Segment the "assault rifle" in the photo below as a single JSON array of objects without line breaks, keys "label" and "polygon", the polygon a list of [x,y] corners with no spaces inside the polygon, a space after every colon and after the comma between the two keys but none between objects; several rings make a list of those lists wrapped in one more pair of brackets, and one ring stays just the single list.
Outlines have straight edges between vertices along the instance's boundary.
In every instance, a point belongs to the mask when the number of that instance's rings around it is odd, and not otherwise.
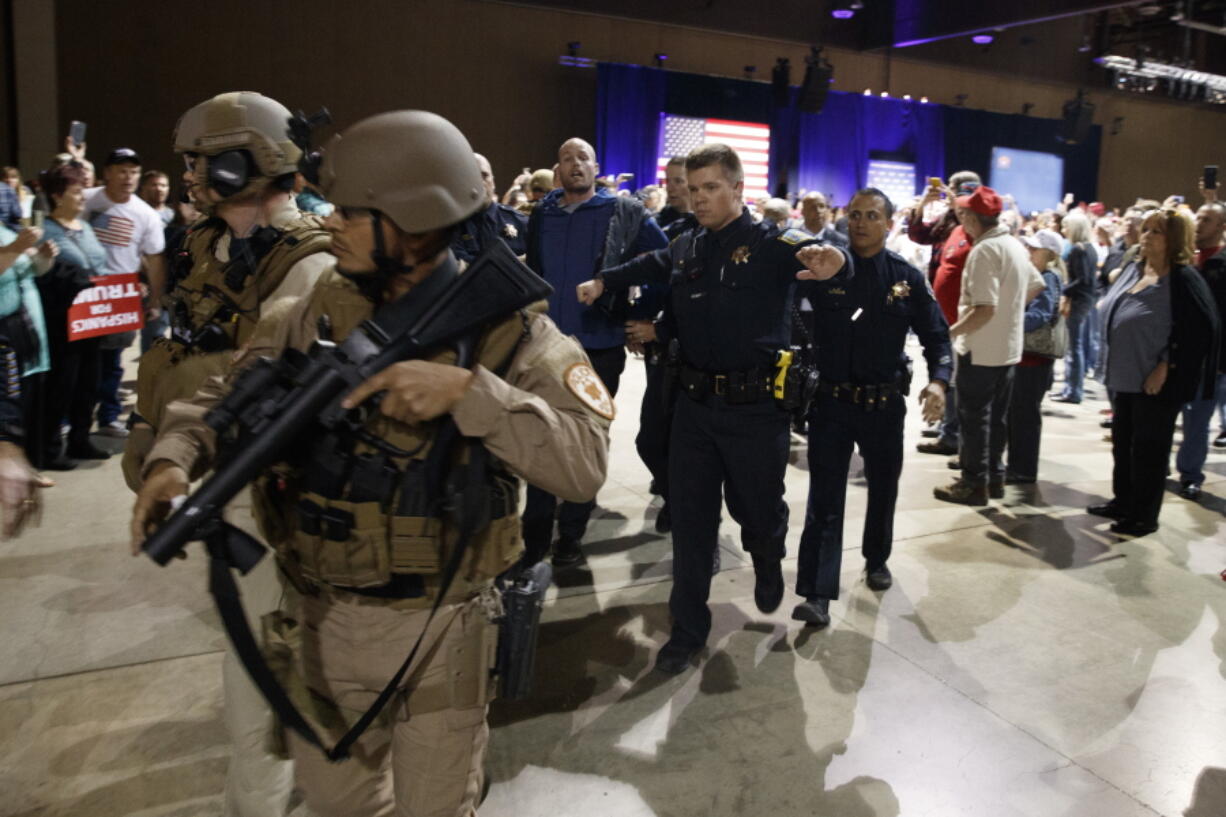
[{"label": "assault rifle", "polygon": [[[446,344],[454,344],[493,322],[548,296],[553,290],[542,278],[517,259],[503,241],[496,241],[461,274],[451,259],[407,294],[386,306],[348,335],[340,345],[320,339],[305,353],[289,350],[278,360],[263,358],[237,378],[229,395],[205,417],[209,426],[222,435],[237,426],[243,430],[243,445],[231,447],[223,463],[142,546],[149,558],[164,566],[191,541],[201,538],[229,501],[270,466],[283,459],[308,432],[334,429],[347,420],[348,412],[339,405],[343,396],[368,378],[396,362],[419,357]],[[233,565],[245,574],[259,561],[264,549],[230,536]]]}]

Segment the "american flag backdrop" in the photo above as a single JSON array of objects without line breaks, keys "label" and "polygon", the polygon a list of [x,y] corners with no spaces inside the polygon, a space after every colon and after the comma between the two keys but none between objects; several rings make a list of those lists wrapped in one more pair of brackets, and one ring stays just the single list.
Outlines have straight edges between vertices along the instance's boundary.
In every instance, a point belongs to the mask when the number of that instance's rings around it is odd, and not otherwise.
[{"label": "american flag backdrop", "polygon": [[737,152],[742,162],[745,175],[744,197],[748,201],[768,195],[768,171],[770,144],[770,128],[765,124],[661,114],[657,182],[663,183],[667,163],[671,157],[684,156],[697,147],[716,142],[727,144]]}]

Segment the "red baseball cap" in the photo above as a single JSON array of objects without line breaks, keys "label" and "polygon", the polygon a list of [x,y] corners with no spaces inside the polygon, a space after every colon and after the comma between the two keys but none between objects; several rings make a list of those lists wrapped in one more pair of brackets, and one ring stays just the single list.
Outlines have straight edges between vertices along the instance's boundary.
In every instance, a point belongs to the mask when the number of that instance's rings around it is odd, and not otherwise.
[{"label": "red baseball cap", "polygon": [[957,197],[956,202],[957,206],[967,208],[980,215],[989,216],[999,215],[1002,209],[1002,202],[1000,197],[991,187],[981,186],[970,195]]}]

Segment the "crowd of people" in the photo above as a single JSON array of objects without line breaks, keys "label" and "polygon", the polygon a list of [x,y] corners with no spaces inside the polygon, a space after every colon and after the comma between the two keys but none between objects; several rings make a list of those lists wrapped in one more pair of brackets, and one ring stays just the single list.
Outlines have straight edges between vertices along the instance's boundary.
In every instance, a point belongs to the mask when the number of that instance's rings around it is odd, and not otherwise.
[{"label": "crowd of people", "polygon": [[[369,756],[384,759],[354,778],[353,768],[326,765],[314,747],[291,740],[300,784],[321,814],[359,813],[351,803],[356,791],[373,803],[401,797],[401,778],[414,779],[434,802],[471,803],[484,747],[485,687],[427,684],[426,676],[467,679],[490,669],[455,657],[488,636],[485,598],[500,571],[549,559],[559,571],[584,561],[584,539],[607,463],[607,432],[627,362],[640,358],[647,382],[635,445],[663,502],[654,526],[673,539],[672,625],[656,669],[680,674],[700,659],[711,628],[710,578],[720,568],[717,540],[725,500],[755,569],[754,604],[772,613],[782,604],[787,530],[784,479],[793,433],[808,438],[809,486],[792,618],[821,628],[839,594],[845,497],[852,449],[859,447],[869,489],[862,546],[867,584],[876,592],[891,588],[890,566],[904,422],[914,371],[905,349],[910,335],[921,343],[927,376],[915,392],[925,424],[920,452],[946,457],[958,475],[932,490],[939,501],[978,506],[1040,480],[1043,402],[1080,403],[1098,381],[1108,401],[1113,464],[1112,497],[1087,509],[1110,520],[1112,532],[1139,537],[1157,529],[1176,422],[1183,416],[1177,463],[1182,497],[1198,499],[1211,444],[1226,448],[1226,356],[1220,316],[1226,310],[1226,210],[1210,188],[1196,211],[1176,199],[1138,201],[1119,212],[1068,197],[1048,210],[1023,214],[1008,194],[961,170],[904,203],[871,186],[837,206],[831,195],[744,200],[744,172],[735,149],[710,144],[668,162],[663,180],[632,192],[627,174],[603,175],[594,148],[581,137],[558,147],[556,165],[532,172],[526,168],[501,196],[490,163],[445,119],[396,111],[354,125],[315,176],[280,104],[256,94],[223,94],[187,111],[175,139],[188,164],[177,195],[169,173],[143,169],[140,157],[127,147],[103,158],[99,186],[84,146],[72,142],[28,185],[14,167],[0,186],[0,498],[7,535],[17,532],[38,510],[39,470],[64,470],[108,456],[91,434],[126,438],[124,477],[137,494],[134,553],[153,524],[217,457],[202,418],[255,356],[339,338],[369,317],[375,305],[457,272],[501,242],[553,287],[548,299],[489,329],[470,372],[437,358],[394,365],[361,385],[345,406],[387,392],[361,432],[312,443],[291,472],[260,483],[228,508],[268,533],[283,572],[247,575],[244,592],[258,614],[276,614],[286,580],[306,595],[301,611],[316,640],[301,647],[318,651],[306,682],[333,714],[357,715],[423,638],[432,657],[424,673],[401,679],[408,712],[453,719],[463,714],[464,729],[444,728],[443,721],[413,720],[419,742],[444,742],[464,762],[425,782],[393,744],[404,724],[382,723],[361,740]],[[467,438],[480,438],[506,472],[490,467],[496,497],[460,588],[449,594],[446,549],[455,544],[412,500],[412,466],[425,464],[439,432],[434,420],[448,415]],[[233,738],[243,748],[226,786],[240,813],[285,813],[290,772],[267,754],[257,705]],[[81,293],[113,275],[135,276],[143,294],[143,329],[70,339],[70,308]],[[125,415],[122,354],[140,336],[137,409]],[[390,633],[359,683],[342,657],[368,649],[363,626]],[[209,123],[249,117],[243,143],[211,133]],[[241,673],[227,673],[227,705],[254,697]],[[526,502],[521,514],[511,484],[525,480]],[[447,625],[433,625],[432,593]],[[390,754],[397,794],[385,785]]]}]

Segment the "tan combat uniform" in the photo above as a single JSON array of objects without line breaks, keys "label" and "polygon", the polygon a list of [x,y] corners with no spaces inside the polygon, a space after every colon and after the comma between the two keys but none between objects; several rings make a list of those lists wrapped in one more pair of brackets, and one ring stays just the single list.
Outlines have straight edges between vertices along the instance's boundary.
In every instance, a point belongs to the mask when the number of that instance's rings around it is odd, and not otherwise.
[{"label": "tan combat uniform", "polygon": [[[192,269],[171,296],[185,303],[193,327],[216,323],[226,335],[225,347],[210,353],[188,348],[173,338],[162,338],[141,357],[138,373],[137,412],[150,426],[135,426],[125,446],[124,472],[129,488],[139,490],[144,460],[164,419],[167,407],[174,401],[191,397],[210,376],[220,375],[230,367],[236,349],[249,340],[262,313],[308,294],[321,274],[335,262],[326,250],[330,240],[317,218],[301,213],[290,200],[272,215],[269,226],[284,232],[237,291],[226,285],[225,266],[230,261],[231,235],[226,225],[203,222],[187,235],[184,246],[193,259]],[[284,814],[292,791],[292,766],[269,749],[274,723],[271,711],[232,651],[228,649],[223,664],[226,727],[234,747],[227,778],[225,813],[228,817]],[[268,559],[239,580],[249,620],[258,633],[260,617],[280,607],[285,590],[275,566]],[[258,537],[252,514],[250,492],[244,491],[226,507],[226,520]]]},{"label": "tan combat uniform", "polygon": [[[283,566],[307,591],[295,616],[299,628],[276,627],[297,670],[287,685],[305,713],[325,728],[333,741],[368,707],[411,650],[425,623],[456,533],[443,521],[396,515],[397,503],[355,503],[305,492],[298,474],[281,467],[259,482],[260,521]],[[334,765],[294,734],[289,735],[298,781],[318,815],[473,815],[482,784],[482,761],[489,732],[484,718],[495,687],[490,675],[497,635],[489,614],[498,604],[491,581],[522,553],[516,494],[497,478],[492,488],[507,501],[484,532],[476,536],[403,684],[402,693],[355,745],[352,759]],[[480,438],[500,468],[567,499],[584,502],[594,496],[604,481],[612,401],[577,342],[563,335],[543,313],[543,302],[490,328],[478,343],[472,384],[450,413],[463,436]],[[339,274],[323,276],[311,296],[260,323],[239,366],[290,347],[305,350],[316,338],[320,315],[327,315],[337,340],[371,314],[373,305]],[[149,461],[170,460],[197,477],[215,455],[215,438],[202,417],[229,389],[223,377],[212,377],[191,401],[172,405]],[[406,425],[376,413],[367,423],[367,431],[406,453],[431,442],[436,424]],[[320,506],[350,514],[354,522],[347,541],[334,543],[304,530],[304,514]],[[421,578],[426,594],[411,598],[375,598],[360,592],[407,573]],[[401,470],[425,454],[396,459]],[[504,378],[491,372],[510,359]],[[430,359],[449,361],[449,352]],[[357,455],[372,451],[359,445]]]}]

